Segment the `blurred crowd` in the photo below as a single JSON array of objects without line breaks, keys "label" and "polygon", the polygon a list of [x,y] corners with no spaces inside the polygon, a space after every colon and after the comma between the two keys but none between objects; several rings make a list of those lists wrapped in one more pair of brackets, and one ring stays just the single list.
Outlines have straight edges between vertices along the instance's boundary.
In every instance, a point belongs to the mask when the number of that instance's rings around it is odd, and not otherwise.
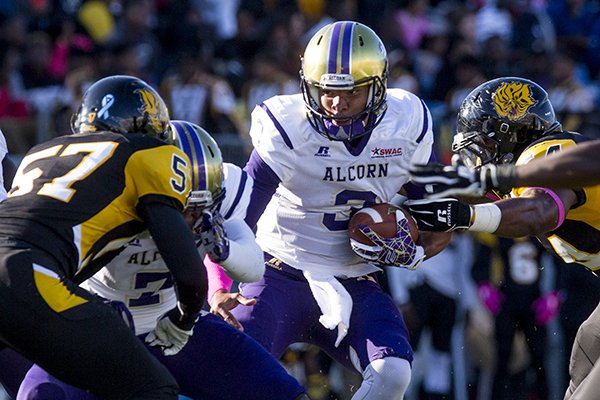
[{"label": "blurred crowd", "polygon": [[[453,126],[460,103],[471,89],[491,78],[510,75],[530,78],[546,88],[564,129],[600,137],[600,37],[600,2],[596,0],[32,0],[1,0],[0,5],[0,126],[7,139],[9,150],[15,157],[23,154],[34,144],[70,132],[70,117],[86,86],[108,74],[125,74],[138,76],[157,88],[167,102],[173,119],[185,119],[205,127],[222,144],[226,138],[238,138],[230,143],[241,151],[224,152],[225,160],[240,164],[246,161],[249,115],[255,105],[274,95],[299,92],[300,56],[309,38],[320,27],[335,20],[355,19],[373,28],[387,45],[390,64],[388,87],[403,87],[421,96],[432,112],[439,160],[449,162]],[[289,352],[283,362],[311,385],[313,399],[344,398],[344,391],[350,392],[352,379],[312,348],[300,347]],[[543,290],[561,290],[563,302],[577,299],[579,279],[561,276]],[[464,367],[462,380],[449,379],[452,393],[439,398],[461,398],[457,381],[472,386],[465,396],[483,399],[481,379],[473,384]],[[460,307],[452,321],[466,326],[468,302],[459,297],[475,289],[477,282],[469,276],[471,289],[460,289],[446,297],[455,298]],[[560,321],[576,326],[587,310],[577,307]],[[566,366],[571,334],[564,327],[560,364]],[[410,303],[409,293],[415,289],[416,282],[403,295],[395,294],[400,307]],[[465,264],[473,249],[450,255]],[[518,359],[511,366],[513,372],[529,362]],[[493,274],[485,278],[501,285],[502,279]],[[485,364],[483,355],[471,365]],[[445,281],[440,275],[432,281]],[[454,366],[459,360],[451,354]]]},{"label": "blurred crowd", "polygon": [[299,92],[300,56],[309,37],[320,27],[334,20],[353,19],[371,26],[386,43],[390,60],[389,86],[405,88],[421,96],[434,114],[440,158],[446,160],[457,108],[468,91],[488,79],[504,75],[525,76],[546,87],[564,128],[592,135],[600,133],[600,119],[593,111],[600,101],[600,8],[597,0],[224,0],[2,0],[0,6],[0,126],[8,137],[11,153],[22,154],[33,144],[58,134],[69,133],[69,117],[83,90],[97,78],[114,73],[130,74],[143,78],[157,88],[168,102],[172,117],[198,123],[214,134],[234,134],[243,137],[248,128],[250,112],[256,104],[275,94]]}]

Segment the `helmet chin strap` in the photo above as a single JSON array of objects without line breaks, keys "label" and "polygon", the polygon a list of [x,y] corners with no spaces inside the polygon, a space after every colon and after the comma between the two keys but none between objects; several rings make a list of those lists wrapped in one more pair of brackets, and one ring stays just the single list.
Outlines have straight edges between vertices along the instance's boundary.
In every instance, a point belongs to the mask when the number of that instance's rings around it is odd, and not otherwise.
[{"label": "helmet chin strap", "polygon": [[[338,140],[344,140],[353,139],[361,136],[364,131],[365,131],[365,127],[362,120],[355,121],[349,125],[340,126],[334,125],[331,120],[326,119],[322,122],[324,122],[324,126],[326,130],[329,137],[334,138]],[[340,127],[343,133],[344,134],[340,135]],[[352,134],[352,138],[350,138],[350,134]]]}]

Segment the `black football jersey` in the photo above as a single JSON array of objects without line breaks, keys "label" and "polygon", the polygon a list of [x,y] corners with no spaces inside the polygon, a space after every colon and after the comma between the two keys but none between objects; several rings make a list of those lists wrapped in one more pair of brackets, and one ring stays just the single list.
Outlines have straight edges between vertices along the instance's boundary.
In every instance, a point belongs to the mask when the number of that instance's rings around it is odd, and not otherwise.
[{"label": "black football jersey", "polygon": [[149,136],[140,134],[120,134],[104,132],[62,136],[34,147],[26,154],[19,167],[7,199],[0,204],[0,236],[13,237],[27,242],[46,251],[57,261],[63,274],[70,278],[95,260],[121,248],[146,227],[139,213],[149,202],[160,202],[182,210],[190,190],[190,161],[180,149]]}]

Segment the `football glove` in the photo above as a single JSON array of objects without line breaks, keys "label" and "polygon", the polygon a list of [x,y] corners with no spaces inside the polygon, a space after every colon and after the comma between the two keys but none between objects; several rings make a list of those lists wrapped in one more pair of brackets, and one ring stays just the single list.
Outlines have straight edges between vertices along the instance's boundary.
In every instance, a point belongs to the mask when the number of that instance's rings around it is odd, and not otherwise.
[{"label": "football glove", "polygon": [[416,269],[425,257],[424,249],[416,244],[413,240],[411,236],[409,224],[406,217],[402,211],[396,211],[397,229],[396,235],[392,238],[385,238],[379,235],[369,227],[363,224],[359,225],[359,230],[373,242],[373,246],[361,243],[352,238],[350,240],[351,247],[355,253],[364,259],[380,266],[395,266],[410,269]]},{"label": "football glove", "polygon": [[223,226],[224,222],[224,219],[218,210],[213,212],[206,210],[202,214],[202,223],[200,233],[201,242],[211,260],[216,263],[220,263],[226,260],[229,256],[229,241]]},{"label": "football glove", "polygon": [[427,165],[417,164],[410,167],[410,171],[413,182],[423,185],[427,193],[429,198],[441,198],[451,196],[466,196],[477,197],[482,196],[493,189],[497,189],[503,192],[508,192],[514,186],[515,174],[513,165],[503,165],[497,166],[493,164],[488,164],[484,165],[478,169],[472,169],[462,165],[455,165],[429,164]]},{"label": "football glove", "polygon": [[176,307],[161,317],[158,321],[155,329],[146,336],[145,341],[151,346],[155,346],[159,347],[165,356],[171,356],[177,354],[186,344],[189,338],[193,333],[193,327],[199,315],[189,315],[184,312],[180,303],[178,302]]},{"label": "football glove", "polygon": [[453,198],[443,198],[441,199],[407,200],[403,205],[410,210],[411,214],[417,223],[419,230],[427,231],[446,232],[469,228],[471,224],[472,211],[471,207],[467,204],[462,203],[458,200]]}]

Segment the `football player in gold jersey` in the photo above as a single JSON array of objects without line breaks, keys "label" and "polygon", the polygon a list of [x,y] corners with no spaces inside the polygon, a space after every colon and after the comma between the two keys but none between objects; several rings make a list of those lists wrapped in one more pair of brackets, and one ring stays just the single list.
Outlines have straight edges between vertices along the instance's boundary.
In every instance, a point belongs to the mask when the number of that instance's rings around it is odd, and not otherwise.
[{"label": "football player in gold jersey", "polygon": [[[534,235],[567,263],[578,263],[592,270],[600,270],[600,186],[594,178],[582,179],[581,168],[582,160],[578,159],[574,167],[565,168],[555,181],[561,183],[554,186],[545,171],[538,184],[513,188],[508,199],[510,187],[529,183],[515,181],[515,169],[504,165],[526,166],[530,163],[541,165],[551,161],[546,171],[555,171],[562,157],[550,155],[565,150],[566,157],[570,157],[580,145],[585,156],[596,145],[580,134],[564,131],[556,120],[553,108],[544,89],[532,81],[520,78],[506,77],[486,82],[472,91],[463,102],[458,117],[458,132],[454,139],[453,148],[463,166],[413,166],[412,173],[414,181],[425,185],[426,190],[438,197],[408,204],[421,229],[449,231],[461,229],[494,233],[501,236],[516,237]],[[592,369],[600,356],[600,345],[596,332],[600,331],[600,305],[582,325],[573,344],[570,366],[571,379],[564,399],[595,399],[600,388],[600,369]],[[439,198],[439,196],[473,194],[507,197],[490,203],[468,205],[454,198]],[[579,172],[569,185],[567,177],[575,171]],[[495,187],[500,188],[492,193],[485,190]],[[590,279],[598,279],[595,275],[590,274]]]},{"label": "football player in gold jersey", "polygon": [[572,146],[562,151],[550,154],[546,157],[534,159],[525,164],[487,164],[479,168],[470,168],[463,165],[446,166],[438,165],[414,165],[410,171],[416,180],[428,185],[430,198],[453,196],[473,196],[477,197],[490,190],[498,189],[506,191],[514,187],[535,186],[541,186],[567,188],[577,188],[589,186],[600,185],[600,140],[590,140],[576,146]]},{"label": "football player in gold jersey", "polygon": [[174,279],[178,303],[156,324],[155,333],[164,351],[182,348],[192,333],[192,327],[206,298],[207,284],[205,268],[183,214],[191,187],[190,160],[184,152],[170,143],[172,139],[167,108],[157,92],[141,80],[128,76],[111,76],[97,81],[84,94],[81,105],[72,120],[73,134],[59,137],[35,146],[27,153],[18,169],[7,199],[0,205],[0,347],[9,346],[64,381],[107,399],[177,399],[178,386],[169,371],[153,357],[116,312],[99,298],[80,288],[78,284],[92,275],[139,233],[146,229],[150,231]]}]

